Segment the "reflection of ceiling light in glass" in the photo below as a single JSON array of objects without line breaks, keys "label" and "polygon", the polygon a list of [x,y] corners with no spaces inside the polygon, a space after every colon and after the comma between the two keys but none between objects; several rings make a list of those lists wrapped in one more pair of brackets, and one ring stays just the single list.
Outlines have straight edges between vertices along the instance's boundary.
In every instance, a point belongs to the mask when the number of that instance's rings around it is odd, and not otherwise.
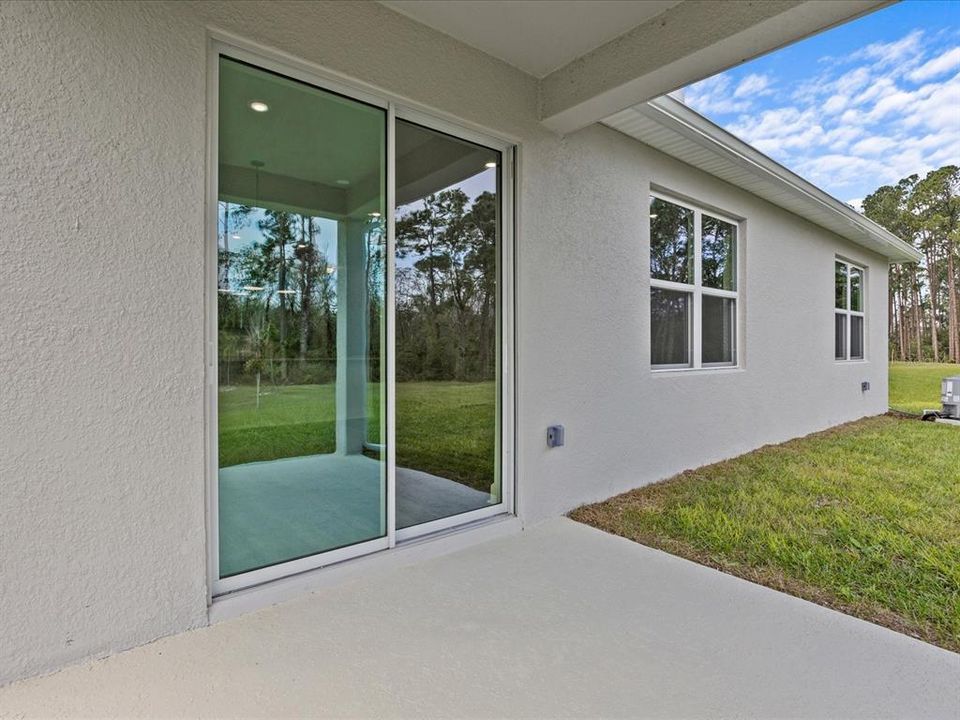
[{"label": "reflection of ceiling light in glass", "polygon": [[259,101],[254,101],[250,103],[249,107],[256,112],[260,112],[261,113],[269,111],[269,107],[266,103]]},{"label": "reflection of ceiling light in glass", "polygon": [[491,162],[487,162],[485,165],[486,168],[495,168],[497,167],[497,163],[492,161]]},{"label": "reflection of ceiling light in glass", "polygon": [[230,294],[231,292],[232,291],[228,288],[218,288],[218,292],[223,293]]},{"label": "reflection of ceiling light in glass", "polygon": [[234,233],[231,235],[231,239],[237,240],[241,239],[241,237],[238,233]]},{"label": "reflection of ceiling light in glass", "polygon": [[295,294],[295,290],[284,289],[286,290],[278,290],[278,293],[281,294],[288,295]]},{"label": "reflection of ceiling light in glass", "polygon": [[297,246],[297,248],[305,248],[309,246],[305,243],[298,243]]},{"label": "reflection of ceiling light in glass", "polygon": [[326,269],[326,273],[328,274],[332,274],[336,271],[336,267],[334,266],[327,266]]},{"label": "reflection of ceiling light in glass", "polygon": [[651,213],[649,217],[652,219],[654,219],[658,217],[658,216],[659,215]]},{"label": "reflection of ceiling light in glass", "polygon": [[350,181],[345,179],[340,179],[336,180],[336,185],[347,186],[350,184]]},{"label": "reflection of ceiling light in glass", "polygon": [[381,217],[381,214],[378,212],[372,212],[368,214],[368,216],[375,219]]},{"label": "reflection of ceiling light in glass", "polygon": [[249,286],[243,286],[243,290],[255,292],[258,291],[262,291],[264,288],[261,286],[247,285]]}]

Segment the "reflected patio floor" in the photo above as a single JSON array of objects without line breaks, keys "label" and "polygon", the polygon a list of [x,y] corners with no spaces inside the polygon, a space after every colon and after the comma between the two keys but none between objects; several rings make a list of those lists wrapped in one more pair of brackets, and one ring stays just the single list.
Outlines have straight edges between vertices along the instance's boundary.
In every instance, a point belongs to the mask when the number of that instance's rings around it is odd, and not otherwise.
[{"label": "reflected patio floor", "polygon": [[[384,534],[381,472],[382,463],[361,455],[342,456],[329,454],[251,463],[224,468],[219,471],[220,575],[225,576],[380,537]],[[402,528],[488,506],[489,495],[456,482],[417,470],[398,467],[396,474],[397,496],[397,527]]]}]

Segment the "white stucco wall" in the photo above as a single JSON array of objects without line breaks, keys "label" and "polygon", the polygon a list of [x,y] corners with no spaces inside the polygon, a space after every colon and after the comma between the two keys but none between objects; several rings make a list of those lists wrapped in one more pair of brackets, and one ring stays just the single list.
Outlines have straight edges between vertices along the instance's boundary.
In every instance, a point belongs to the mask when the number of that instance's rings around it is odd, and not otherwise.
[{"label": "white stucco wall", "polygon": [[[512,68],[372,3],[0,3],[0,143],[3,147],[0,320],[0,683],[206,623],[203,382],[204,302],[204,202],[206,26],[213,25],[520,140],[518,267],[518,511],[531,524],[585,502],[758,446],[886,409],[885,262],[751,196],[598,125],[561,140],[537,124],[535,81]],[[649,366],[646,199],[650,181],[747,219],[743,249],[744,367],[738,371],[652,375]],[[833,256],[838,251],[868,266],[870,362],[837,366],[832,359]],[[567,447],[547,451],[544,427],[556,421],[567,427]],[[874,389],[862,396],[859,381],[870,380]]]}]

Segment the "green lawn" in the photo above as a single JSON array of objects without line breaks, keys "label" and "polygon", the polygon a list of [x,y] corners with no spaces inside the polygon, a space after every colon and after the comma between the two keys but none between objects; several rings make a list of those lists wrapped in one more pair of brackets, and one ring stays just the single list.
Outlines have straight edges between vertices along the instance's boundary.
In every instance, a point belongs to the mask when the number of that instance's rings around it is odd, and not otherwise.
[{"label": "green lawn", "polygon": [[941,381],[944,377],[960,375],[960,364],[910,363],[891,362],[890,366],[889,385],[889,404],[892,409],[911,414],[919,415],[925,409],[939,409]]},{"label": "green lawn", "polygon": [[734,459],[704,467],[572,512],[571,517],[607,531],[849,613],[956,651],[960,650],[960,428],[881,415],[775,446],[768,446]]},{"label": "green lawn", "polygon": [[[397,461],[400,466],[415,468],[458,481],[487,492],[493,479],[495,430],[494,424],[496,391],[495,383],[414,382],[397,384]],[[257,409],[255,388],[251,386],[231,386],[221,389],[219,395],[219,454],[221,467],[257,461],[331,452],[335,451],[335,386],[329,385],[264,386],[260,405]],[[379,385],[371,384],[368,390],[369,441],[379,442]]]}]

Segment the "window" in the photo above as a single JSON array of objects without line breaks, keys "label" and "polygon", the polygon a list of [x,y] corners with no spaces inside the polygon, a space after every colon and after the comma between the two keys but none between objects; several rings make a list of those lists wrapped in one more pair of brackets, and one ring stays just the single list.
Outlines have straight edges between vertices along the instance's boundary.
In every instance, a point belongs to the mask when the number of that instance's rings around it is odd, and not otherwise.
[{"label": "window", "polygon": [[864,269],[840,260],[835,260],[835,359],[839,361],[850,360],[862,360],[865,356],[864,329],[865,320],[864,309]]},{"label": "window", "polygon": [[651,363],[654,369],[694,368],[737,365],[737,311],[738,289],[737,265],[738,227],[735,221],[721,218],[713,213],[653,195],[650,199]]}]

